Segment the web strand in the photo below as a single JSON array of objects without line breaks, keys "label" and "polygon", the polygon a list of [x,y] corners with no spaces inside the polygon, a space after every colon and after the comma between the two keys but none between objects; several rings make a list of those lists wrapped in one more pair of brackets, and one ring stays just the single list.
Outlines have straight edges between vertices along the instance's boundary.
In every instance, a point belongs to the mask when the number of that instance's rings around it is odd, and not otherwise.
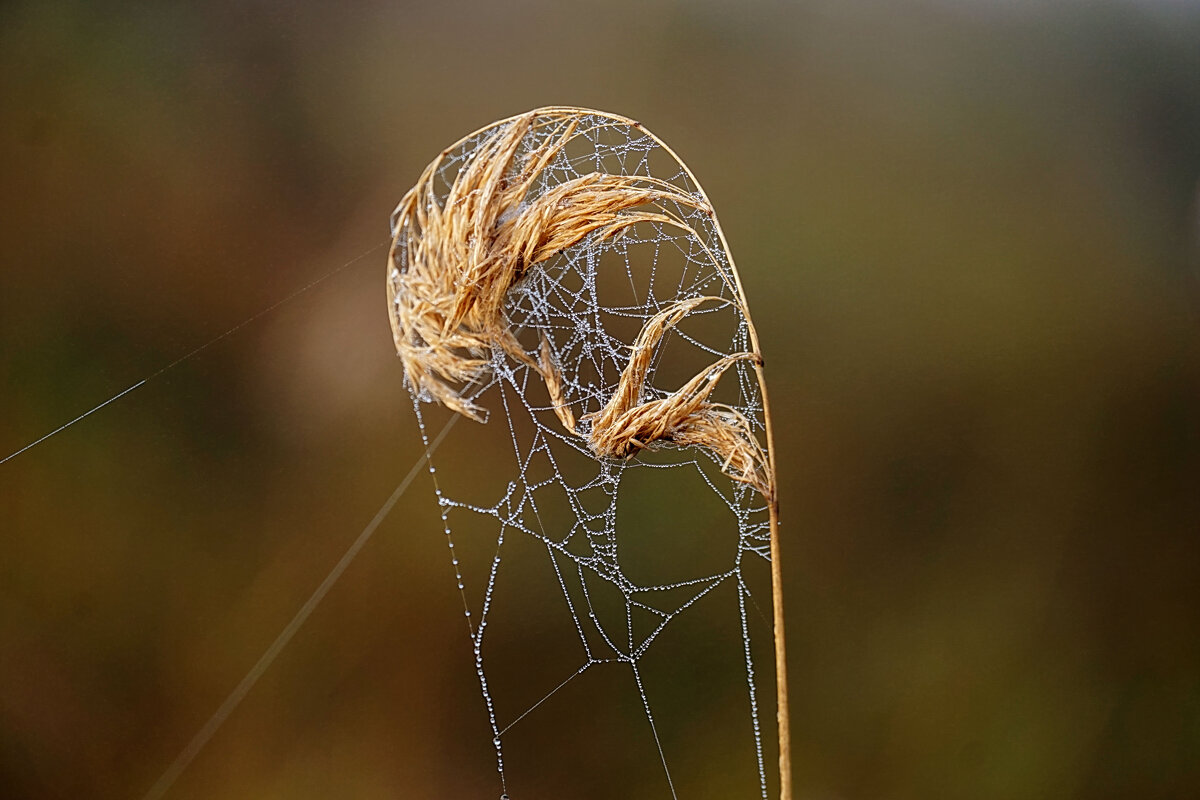
[{"label": "web strand", "polygon": [[159,369],[50,432],[11,453],[0,460],[1,465],[44,442],[107,406],[131,393],[179,365],[193,358],[283,305],[303,294],[381,249],[387,244],[386,240],[377,244],[341,265],[329,271],[285,296]]},{"label": "web strand", "polygon": [[145,795],[143,800],[158,800],[166,794],[182,773],[207,744],[289,643],[344,573],[409,487],[429,458],[438,448],[457,421],[453,416],[428,444],[425,452],[416,462],[343,555],[268,648]]},{"label": "web strand", "polygon": [[[426,461],[438,448],[455,423],[457,418],[452,418],[431,441],[426,442],[426,451],[413,465],[404,478],[313,593],[258,660],[168,767],[145,795],[145,800],[156,800],[167,793],[187,767],[202,750],[282,652],[366,544],[418,474]],[[276,301],[52,431],[0,459],[0,464],[8,462],[126,396],[179,365],[193,358],[275,310],[344,271],[385,246],[386,239],[298,288]]]}]

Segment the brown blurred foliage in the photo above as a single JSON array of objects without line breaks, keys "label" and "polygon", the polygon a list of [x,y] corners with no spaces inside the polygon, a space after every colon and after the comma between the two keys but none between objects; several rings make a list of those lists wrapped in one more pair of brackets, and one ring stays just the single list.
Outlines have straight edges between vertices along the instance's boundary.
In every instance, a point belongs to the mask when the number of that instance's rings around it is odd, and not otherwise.
[{"label": "brown blurred foliage", "polygon": [[[6,245],[0,276],[0,456],[16,450],[378,244],[393,205],[439,149],[488,121],[551,102],[592,106],[636,117],[674,146],[705,184],[736,254],[762,341],[776,416],[799,797],[1162,798],[1200,795],[1200,211],[1200,12],[1186,3],[719,2],[308,4],[273,2],[108,6],[47,0],[0,8],[0,212]],[[140,797],[261,654],[421,452],[386,325],[381,248],[0,469],[0,795],[30,797]],[[495,797],[495,768],[436,510],[426,486],[415,486],[307,626],[177,785],[170,797]]]}]

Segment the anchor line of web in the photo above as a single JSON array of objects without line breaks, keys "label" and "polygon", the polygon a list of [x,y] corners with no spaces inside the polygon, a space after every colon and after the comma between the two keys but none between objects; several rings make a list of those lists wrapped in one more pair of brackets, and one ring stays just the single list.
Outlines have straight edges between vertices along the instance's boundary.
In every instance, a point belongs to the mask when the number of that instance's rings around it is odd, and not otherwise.
[{"label": "anchor line of web", "polygon": [[1,465],[32,449],[148,383],[233,335],[254,322],[347,269],[388,244],[390,240],[384,240],[344,263],[291,292],[280,299],[181,356],[46,434],[23,446],[0,459]]}]

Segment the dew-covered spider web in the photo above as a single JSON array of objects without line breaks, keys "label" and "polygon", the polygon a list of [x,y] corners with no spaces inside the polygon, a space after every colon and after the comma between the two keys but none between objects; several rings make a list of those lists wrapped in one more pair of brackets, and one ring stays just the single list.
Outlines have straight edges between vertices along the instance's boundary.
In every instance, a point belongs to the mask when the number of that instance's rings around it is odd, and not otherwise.
[{"label": "dew-covered spider web", "polygon": [[[585,440],[590,418],[607,403],[631,357],[631,346],[648,320],[680,300],[711,296],[657,342],[639,402],[664,398],[724,356],[756,350],[737,279],[707,200],[679,160],[638,125],[602,114],[539,117],[524,136],[514,164],[576,125],[567,142],[536,177],[528,201],[567,181],[596,172],[663,180],[699,202],[660,201],[647,206],[664,218],[640,222],[612,236],[591,235],[530,268],[506,295],[506,317],[532,361],[545,341],[562,375],[562,395],[580,422],[574,433],[559,420],[542,374],[530,364],[494,347],[485,379],[463,388],[463,396],[485,410],[487,423],[460,422],[429,465],[480,694],[480,737],[498,768],[498,795],[517,800],[538,797],[766,797],[777,791],[771,646],[768,506],[759,490],[724,473],[722,459],[714,450],[655,442],[629,459],[597,458]],[[744,359],[725,372],[709,400],[740,411],[760,442],[766,443],[762,395],[754,364]],[[446,151],[434,180],[434,196],[443,202],[457,174],[510,120],[485,129]],[[451,412],[417,392],[413,404],[426,446]],[[405,230],[392,230],[399,240],[395,269],[406,270]]]}]

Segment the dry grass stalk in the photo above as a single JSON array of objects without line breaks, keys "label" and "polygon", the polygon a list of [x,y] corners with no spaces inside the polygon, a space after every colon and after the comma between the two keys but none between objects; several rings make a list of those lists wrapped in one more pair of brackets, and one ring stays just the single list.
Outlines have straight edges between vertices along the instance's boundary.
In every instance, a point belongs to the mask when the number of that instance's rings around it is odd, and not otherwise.
[{"label": "dry grass stalk", "polygon": [[[502,309],[509,290],[532,267],[590,236],[602,241],[644,221],[672,225],[698,238],[694,230],[665,208],[670,204],[713,213],[706,200],[655,178],[594,172],[565,181],[530,199],[530,191],[538,177],[576,132],[577,115],[555,115],[534,111],[495,129],[461,166],[443,201],[436,196],[435,179],[449,150],[433,161],[400,203],[394,216],[396,235],[389,257],[388,300],[395,345],[411,386],[458,413],[481,422],[483,412],[456,389],[484,376],[493,347],[538,371],[546,383],[556,415],[568,431],[579,434],[575,416],[565,398],[562,378],[544,338],[536,361],[518,342]],[[707,401],[722,374],[738,360],[761,360],[753,353],[726,356],[665,398],[641,403],[646,375],[657,344],[686,314],[711,297],[678,301],[646,322],[614,394],[603,409],[580,420],[589,423],[586,439],[597,457],[627,458],[657,443],[706,446],[721,459],[724,472],[773,499],[773,478],[768,459],[745,417],[734,409]],[[559,125],[535,147],[521,153],[526,136],[537,125]]]},{"label": "dry grass stalk", "polygon": [[[634,120],[584,109],[563,107],[539,109],[489,128],[484,141],[459,172],[444,203],[439,204],[433,185],[447,150],[428,167],[394,212],[396,236],[389,254],[388,302],[395,343],[412,388],[477,421],[481,411],[454,388],[483,376],[492,346],[539,371],[545,380],[557,417],[568,430],[577,431],[575,416],[565,398],[562,379],[545,338],[536,362],[519,346],[502,312],[505,293],[530,267],[588,236],[611,237],[642,220],[675,225],[702,241],[693,229],[661,209],[651,212],[637,207],[667,200],[713,214],[701,191],[694,197],[653,179],[594,174],[568,181],[526,204],[524,200],[536,177],[570,139],[579,118],[597,117],[614,126],[641,128]],[[596,416],[588,433],[616,451],[631,447],[630,453],[665,438],[681,446],[694,444],[710,448],[722,458],[724,471],[762,492],[769,510],[781,800],[792,800],[792,784],[782,577],[770,412],[760,358],[746,353],[726,358],[753,358],[762,398],[766,448],[761,447],[747,419],[734,409],[706,402],[714,383],[728,366],[723,359],[667,398],[638,404],[645,368],[635,366],[639,354],[654,349],[651,344],[634,352],[615,397]],[[759,352],[757,334],[744,303],[743,289],[722,231],[715,228],[731,270],[723,273],[747,326],[752,351]],[[560,125],[561,135],[548,138],[514,166],[524,135],[535,126]],[[692,173],[664,142],[651,136],[694,182]],[[675,424],[641,430],[644,415],[660,423],[673,415]],[[611,422],[596,424],[607,410]],[[644,330],[638,340],[650,341],[651,334]],[[623,440],[617,431],[632,433]]]}]

